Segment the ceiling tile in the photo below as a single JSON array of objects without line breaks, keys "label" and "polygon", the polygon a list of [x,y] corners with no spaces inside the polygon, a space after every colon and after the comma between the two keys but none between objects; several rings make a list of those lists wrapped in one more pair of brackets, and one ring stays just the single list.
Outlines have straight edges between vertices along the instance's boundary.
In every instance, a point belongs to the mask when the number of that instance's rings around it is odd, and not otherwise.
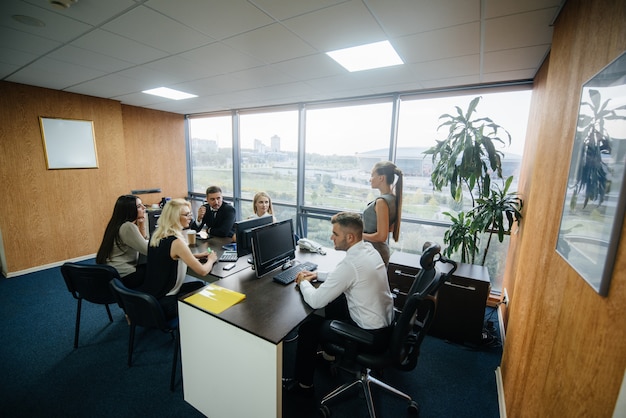
[{"label": "ceiling tile", "polygon": [[287,83],[295,81],[292,77],[277,70],[269,66],[264,66],[233,73],[231,75],[234,80],[238,81],[242,89],[247,89],[257,87],[264,87]]},{"label": "ceiling tile", "polygon": [[481,82],[486,83],[496,83],[517,80],[532,80],[536,74],[536,70],[532,69],[528,69],[526,70],[519,70],[504,72],[487,73],[483,75]]},{"label": "ceiling tile", "polygon": [[229,46],[218,42],[180,54],[180,56],[192,62],[201,66],[205,72],[205,76],[209,76],[238,71],[263,65],[263,61],[255,58],[247,54],[237,51]]},{"label": "ceiling tile", "polygon": [[[0,77],[6,77],[10,74],[18,70],[19,70],[20,66],[0,61]],[[0,51],[0,55],[2,53],[1,49]]]},{"label": "ceiling tile", "polygon": [[133,63],[106,56],[93,51],[87,50],[70,45],[67,45],[56,50],[47,55],[48,57],[56,60],[86,67],[106,72],[115,72],[133,66]]},{"label": "ceiling tile", "polygon": [[166,53],[162,51],[104,30],[95,30],[78,39],[72,43],[72,45],[125,61],[140,64],[161,58],[166,56]]},{"label": "ceiling tile", "polygon": [[[490,73],[508,71],[513,71],[517,69],[529,69],[536,71],[547,55],[549,50],[549,45],[540,45],[526,48],[509,49],[495,52],[484,53],[483,68],[484,73]],[[528,65],[528,68],[523,67]],[[535,64],[533,67],[531,63]]]},{"label": "ceiling tile", "polygon": [[238,82],[229,74],[227,75],[220,75],[176,84],[172,86],[172,88],[179,89],[183,91],[193,92],[194,94],[211,95],[222,93],[239,91],[241,89]]},{"label": "ceiling tile", "polygon": [[302,80],[318,78],[343,74],[347,71],[343,67],[324,53],[316,54],[280,62],[272,65],[276,69],[290,75],[296,79]]},{"label": "ceiling tile", "polygon": [[418,34],[400,38],[394,40],[393,44],[399,54],[405,63],[415,63],[435,60],[457,56],[471,55],[480,53],[480,24],[477,22]]},{"label": "ceiling tile", "polygon": [[163,51],[171,53],[179,53],[205,44],[215,40],[147,7],[138,7],[102,26],[103,29]]},{"label": "ceiling tile", "polygon": [[251,2],[277,20],[282,20],[318,10],[345,2],[347,0],[318,0],[314,1],[302,0],[249,0]]},{"label": "ceiling tile", "polygon": [[98,25],[116,16],[137,6],[138,2],[131,0],[108,0],[104,1],[96,0],[80,0],[69,8],[60,10],[55,9],[49,4],[47,0],[23,0],[26,2],[38,7],[44,8],[60,16],[64,16],[78,21],[92,25]]},{"label": "ceiling tile", "polygon": [[[6,48],[6,54],[10,54],[10,52],[14,50],[39,56],[63,45],[59,42],[28,33],[22,32],[6,27],[0,27],[0,46]],[[0,61],[12,61],[12,57],[9,55],[0,55]]]},{"label": "ceiling tile", "polygon": [[552,38],[552,28],[549,24],[553,16],[553,11],[549,9],[539,10],[539,11],[526,13],[487,20],[485,24],[485,39],[484,48],[485,52],[496,51],[511,48],[516,48],[532,46],[536,45],[549,44]]},{"label": "ceiling tile", "polygon": [[[0,27],[5,27],[14,29],[18,31],[28,33],[39,37],[64,43],[72,40],[90,30],[92,26],[53,12],[44,8],[38,7],[16,0],[3,0],[0,15]],[[13,15],[23,15],[35,18],[45,23],[44,27],[36,26],[31,26],[20,23],[12,18]]]},{"label": "ceiling tile", "polygon": [[203,66],[179,56],[172,56],[145,64],[142,66],[160,73],[164,78],[168,75],[173,75],[175,80],[174,83],[179,83],[187,80],[191,80],[203,78],[207,76],[207,71]]},{"label": "ceiling tile", "polygon": [[268,26],[227,39],[223,42],[241,52],[246,53],[266,63],[273,63],[293,58],[312,54],[316,51],[299,38],[291,33],[280,24],[273,24]]},{"label": "ceiling tile", "polygon": [[480,0],[399,0],[391,2],[387,0],[369,0],[366,5],[378,19],[386,33],[393,37],[403,36],[411,34],[424,32],[480,21]]},{"label": "ceiling tile", "polygon": [[38,86],[62,90],[68,87],[105,74],[104,72],[86,67],[58,61],[50,58],[45,57],[38,60],[33,64],[25,68],[20,70],[8,77],[8,81],[21,83],[34,77],[40,80]]},{"label": "ceiling tile", "polygon": [[352,1],[343,3],[283,21],[287,28],[296,34],[319,51],[324,52],[355,46],[387,39],[385,34],[367,8],[359,1]]},{"label": "ceiling tile", "polygon": [[68,87],[65,91],[84,94],[92,96],[109,98],[114,99],[118,96],[123,95],[131,91],[135,92],[137,88],[137,80],[118,74],[111,74]]},{"label": "ceiling tile", "polygon": [[484,0],[485,17],[488,19],[496,17],[501,17],[543,9],[552,9],[554,18],[554,14],[566,0],[526,0],[522,1],[516,0]]},{"label": "ceiling tile", "polygon": [[425,89],[437,89],[461,87],[468,85],[480,84],[480,77],[477,75],[474,76],[464,76],[460,77],[444,78],[429,80],[424,80],[422,83]]},{"label": "ceiling tile", "polygon": [[215,39],[219,40],[271,24],[274,20],[246,0],[186,0],[182,2],[167,0],[150,0],[146,5],[186,25]]},{"label": "ceiling tile", "polygon": [[414,64],[410,66],[417,78],[423,82],[430,80],[454,78],[469,76],[479,76],[480,72],[480,56],[477,54],[459,57],[455,57],[439,60],[430,61],[422,63]]}]

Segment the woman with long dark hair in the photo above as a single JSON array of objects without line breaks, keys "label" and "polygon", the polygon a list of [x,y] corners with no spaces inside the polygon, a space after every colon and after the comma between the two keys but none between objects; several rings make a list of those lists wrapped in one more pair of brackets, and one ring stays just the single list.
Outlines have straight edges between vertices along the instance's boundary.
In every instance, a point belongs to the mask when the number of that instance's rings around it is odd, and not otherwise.
[{"label": "woman with long dark hair", "polygon": [[136,288],[142,285],[145,275],[145,265],[138,265],[139,254],[147,255],[148,249],[148,243],[146,229],[146,216],[145,207],[139,197],[132,195],[122,195],[116,200],[112,216],[105,230],[102,241],[96,256],[96,264],[107,264],[115,268],[119,273],[123,283],[130,288]]}]

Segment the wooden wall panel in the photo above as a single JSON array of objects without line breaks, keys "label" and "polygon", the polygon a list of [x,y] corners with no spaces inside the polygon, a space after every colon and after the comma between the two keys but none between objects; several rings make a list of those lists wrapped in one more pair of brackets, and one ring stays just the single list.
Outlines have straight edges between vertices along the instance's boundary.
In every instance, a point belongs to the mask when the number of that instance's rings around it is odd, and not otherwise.
[{"label": "wooden wall panel", "polygon": [[528,131],[525,160],[532,154],[533,162],[524,163],[521,176],[523,180],[520,189],[527,193],[523,231],[519,240],[513,277],[508,277],[504,283],[515,291],[510,297],[509,316],[502,368],[507,417],[611,417],[626,366],[626,274],[626,242],[621,242],[608,298],[600,297],[555,251],[556,243],[574,134],[581,85],[589,78],[626,49],[626,4],[621,0],[569,0],[556,22],[550,58],[538,76],[530,124],[536,124]]},{"label": "wooden wall panel", "polygon": [[[41,266],[96,253],[117,196],[130,192],[136,185],[135,178],[164,176],[165,190],[176,196],[186,196],[184,132],[184,116],[138,108],[122,107],[119,102],[12,83],[0,82],[0,224],[6,259],[3,271],[10,274]],[[47,170],[38,116],[86,120],[93,120],[99,169]],[[143,123],[148,123],[151,140],[147,141],[139,134]],[[151,167],[174,167],[173,173],[149,171]],[[124,135],[129,126],[129,137]]]},{"label": "wooden wall panel", "polygon": [[[518,186],[518,190],[524,202],[525,208],[523,211],[524,218],[528,210],[529,200],[532,184],[532,175],[535,171],[535,163],[537,160],[537,153],[541,153],[542,149],[539,143],[527,138],[536,138],[539,127],[542,113],[546,111],[542,106],[545,102],[544,98],[545,94],[545,81],[549,64],[549,58],[548,56],[535,77],[528,121],[525,145],[523,153],[524,156],[520,170],[521,175]],[[506,289],[510,300],[515,296],[515,273],[518,267],[519,261],[519,248],[524,235],[524,229],[522,226],[516,234],[512,234],[507,257],[503,285],[503,289]],[[505,329],[507,328],[508,322],[508,308],[502,304],[501,311]],[[523,218],[522,223],[526,223]]]},{"label": "wooden wall panel", "polygon": [[181,115],[129,106],[122,106],[124,121],[125,152],[127,156],[126,161],[130,190],[154,188],[162,188],[162,193],[142,195],[142,199],[146,204],[159,203],[162,196],[177,197],[185,197],[187,193],[186,161],[185,152],[184,119]]}]

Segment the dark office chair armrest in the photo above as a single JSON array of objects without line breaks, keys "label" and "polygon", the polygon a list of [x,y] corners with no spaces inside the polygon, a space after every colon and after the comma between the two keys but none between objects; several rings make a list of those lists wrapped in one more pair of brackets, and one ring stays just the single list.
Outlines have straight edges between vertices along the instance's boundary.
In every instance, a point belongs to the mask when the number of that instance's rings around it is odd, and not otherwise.
[{"label": "dark office chair armrest", "polygon": [[373,335],[365,330],[347,323],[337,320],[333,320],[330,324],[330,329],[337,334],[349,340],[360,344],[369,345],[373,345],[374,339]]}]

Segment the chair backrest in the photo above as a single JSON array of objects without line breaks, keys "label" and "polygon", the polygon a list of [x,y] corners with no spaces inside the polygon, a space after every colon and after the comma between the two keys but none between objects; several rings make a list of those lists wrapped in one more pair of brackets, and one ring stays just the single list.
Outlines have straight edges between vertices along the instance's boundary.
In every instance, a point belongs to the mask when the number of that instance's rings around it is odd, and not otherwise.
[{"label": "chair backrest", "polygon": [[[421,344],[433,320],[436,309],[436,298],[429,294],[415,293],[409,296],[402,311],[397,318],[393,331],[389,351],[392,357],[395,367],[401,370],[411,370],[415,368],[419,354]],[[437,275],[438,282],[442,280],[443,275]]]},{"label": "chair backrest", "polygon": [[174,328],[173,321],[167,321],[162,308],[157,299],[152,295],[139,291],[127,288],[119,279],[114,279],[109,283],[112,289],[117,298],[117,301],[125,312],[132,324],[139,326],[164,330],[168,330]]},{"label": "chair backrest", "polygon": [[[421,344],[431,325],[436,311],[436,295],[441,286],[456,270],[456,263],[440,256],[440,245],[433,244],[421,256],[420,263],[422,268],[416,278],[403,308],[396,318],[389,351],[397,368],[401,370],[412,370],[416,366]],[[444,274],[437,270],[436,266],[437,262],[453,264],[451,270]]]},{"label": "chair backrest", "polygon": [[420,264],[421,268],[414,280],[407,294],[409,296],[415,293],[428,294],[432,294],[432,288],[436,283],[436,276],[438,273],[435,267],[441,250],[441,247],[437,244],[432,244],[424,250],[420,258]]},{"label": "chair backrest", "polygon": [[61,271],[68,289],[76,299],[83,299],[96,304],[111,304],[117,302],[110,288],[109,283],[112,279],[119,278],[119,275],[116,269],[107,265],[90,265],[74,263],[66,263],[61,266]]}]

